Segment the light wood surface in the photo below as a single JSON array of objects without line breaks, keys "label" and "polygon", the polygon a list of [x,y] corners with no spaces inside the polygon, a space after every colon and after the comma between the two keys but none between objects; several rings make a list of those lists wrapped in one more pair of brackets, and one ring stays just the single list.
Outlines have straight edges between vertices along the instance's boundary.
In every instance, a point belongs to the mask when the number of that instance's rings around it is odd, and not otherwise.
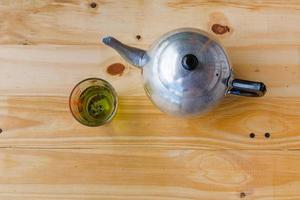
[{"label": "light wood surface", "polygon": [[[300,1],[294,0],[245,1],[241,0],[215,1],[189,0],[150,1],[126,0],[122,1],[108,0],[0,0],[0,127],[3,131],[0,135],[0,199],[60,199],[144,199],[148,200],[193,199],[217,200],[222,199],[300,200],[300,122],[300,7]],[[165,115],[153,106],[144,93],[140,71],[126,63],[113,51],[99,43],[102,36],[112,35],[129,44],[147,49],[152,42],[166,32],[179,27],[193,27],[205,30],[218,37],[228,51],[237,77],[245,79],[264,81],[268,88],[267,96],[260,98],[244,98],[229,96],[218,106],[205,115],[194,119],[180,119]],[[119,111],[112,122],[102,127],[90,128],[78,124],[69,112],[68,96],[75,84],[88,77],[99,77],[108,80],[117,90],[120,100]],[[115,62],[125,69],[112,67]],[[249,133],[255,133],[255,138],[250,138]],[[265,138],[264,133],[270,133],[270,138]]]},{"label": "light wood surface", "polygon": [[300,156],[298,152],[292,151],[249,151],[225,150],[221,151],[199,150],[163,150],[144,146],[138,147],[127,147],[115,145],[111,146],[103,146],[96,149],[23,149],[2,149],[0,154],[1,162],[0,169],[6,173],[1,174],[0,187],[0,199],[23,199],[27,200],[48,199],[133,199],[160,200],[179,199],[274,199],[300,199],[300,193],[298,189],[300,185],[299,181],[300,173]]}]

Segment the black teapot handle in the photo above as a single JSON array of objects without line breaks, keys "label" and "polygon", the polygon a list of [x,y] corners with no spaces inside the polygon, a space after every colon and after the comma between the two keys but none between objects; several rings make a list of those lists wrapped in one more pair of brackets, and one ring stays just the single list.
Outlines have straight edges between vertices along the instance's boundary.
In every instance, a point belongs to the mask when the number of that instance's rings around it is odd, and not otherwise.
[{"label": "black teapot handle", "polygon": [[238,95],[242,96],[253,97],[259,97],[264,96],[264,95],[266,92],[266,88],[265,84],[261,82],[257,82],[239,79],[234,79],[231,83],[231,88],[228,92],[228,94]]}]

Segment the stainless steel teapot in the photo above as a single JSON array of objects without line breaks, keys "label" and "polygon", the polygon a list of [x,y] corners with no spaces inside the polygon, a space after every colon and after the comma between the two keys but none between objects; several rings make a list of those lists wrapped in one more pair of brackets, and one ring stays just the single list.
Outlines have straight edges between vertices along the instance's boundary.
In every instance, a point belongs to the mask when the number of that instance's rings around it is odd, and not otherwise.
[{"label": "stainless steel teapot", "polygon": [[229,59],[224,49],[219,42],[207,33],[201,30],[190,28],[182,28],[170,32],[164,35],[152,45],[149,51],[146,51],[125,45],[113,37],[107,37],[103,38],[103,43],[113,48],[128,62],[137,67],[142,69],[142,73],[144,80],[144,87],[147,94],[155,105],[164,112],[181,117],[198,115],[202,113],[218,103],[222,98],[228,94],[240,95],[250,97],[256,97],[263,96],[266,91],[266,86],[262,83],[238,79],[234,79]]}]

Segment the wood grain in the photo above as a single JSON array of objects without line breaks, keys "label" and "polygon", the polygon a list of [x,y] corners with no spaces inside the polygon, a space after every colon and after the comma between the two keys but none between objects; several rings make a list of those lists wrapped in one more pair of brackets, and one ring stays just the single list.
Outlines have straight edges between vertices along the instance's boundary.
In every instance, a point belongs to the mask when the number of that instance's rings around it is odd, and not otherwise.
[{"label": "wood grain", "polygon": [[[300,199],[299,144],[300,116],[300,41],[299,36],[300,2],[295,0],[282,1],[276,0],[263,1],[221,0],[214,1],[198,0],[133,1],[97,0],[0,0],[0,127],[3,131],[0,136],[0,199],[11,200],[72,199],[141,199],[145,200],[198,199],[213,200],[226,199],[293,200]],[[263,81],[269,87],[265,98],[241,98],[229,96],[217,107],[205,115],[194,119],[178,119],[162,113],[152,105],[145,95],[140,71],[124,62],[114,51],[100,44],[101,37],[111,35],[128,44],[147,49],[153,41],[166,32],[179,27],[194,27],[208,31],[222,42],[227,49],[237,78]],[[68,109],[68,97],[75,84],[88,77],[99,77],[108,80],[117,90],[120,100],[119,112],[111,123],[97,128],[84,127],[74,120]],[[121,72],[116,72],[111,66],[119,66]],[[270,138],[263,137],[266,132],[271,134]],[[250,138],[249,133],[256,133],[255,138]]]},{"label": "wood grain", "polygon": [[145,147],[129,147],[115,146],[114,149],[103,147],[96,149],[73,149],[69,150],[63,149],[2,149],[0,153],[0,170],[7,172],[1,175],[0,184],[0,198],[5,199],[108,199],[156,199],[160,200],[179,199],[207,199],[211,200],[224,199],[241,199],[241,193],[245,194],[245,199],[300,199],[299,184],[300,171],[299,166],[300,156],[298,151],[244,151],[224,150],[220,151],[196,150],[157,150]]},{"label": "wood grain", "polygon": [[[89,128],[81,125],[73,119],[68,107],[68,98],[62,97],[36,97],[32,96],[24,97],[13,96],[0,98],[0,126],[3,130],[0,140],[0,147],[59,148],[94,148],[104,146],[123,145],[148,146],[152,148],[179,149],[300,149],[299,135],[300,113],[300,102],[298,98],[279,98],[255,99],[232,97],[226,99],[223,103],[207,114],[193,119],[180,119],[162,113],[145,97],[134,96],[130,97],[121,96],[119,110],[113,121],[107,125],[95,128]],[[249,134],[255,132],[256,138],[249,138]],[[270,138],[263,137],[266,132],[271,134]]]},{"label": "wood grain", "polygon": [[[152,105],[145,95],[140,70],[128,65],[111,50],[101,45],[97,46],[26,46],[9,45],[0,47],[0,61],[2,65],[2,72],[0,76],[0,89],[2,96],[1,102],[2,122],[0,120],[0,126],[4,131],[0,144],[5,147],[10,146],[37,146],[50,145],[58,146],[65,145],[72,147],[89,145],[96,146],[107,144],[107,140],[111,140],[126,144],[133,142],[139,145],[145,145],[153,143],[170,148],[174,147],[187,148],[212,148],[259,149],[299,149],[299,143],[299,83],[299,48],[291,46],[276,46],[261,48],[257,46],[245,47],[229,47],[229,53],[236,72],[236,76],[252,80],[259,80],[265,82],[268,87],[268,92],[265,98],[242,98],[231,96],[226,97],[220,105],[207,115],[194,119],[179,119],[165,115]],[[104,127],[90,129],[79,125],[73,120],[68,108],[68,95],[76,83],[88,77],[98,77],[106,79],[116,88],[121,102],[117,116],[111,124]],[[121,63],[126,67],[121,75],[112,75],[107,72],[112,63]],[[253,132],[258,136],[253,140],[249,138],[249,134]],[[271,133],[271,139],[264,139],[265,132]],[[84,138],[84,143],[79,141]]]},{"label": "wood grain", "polygon": [[297,25],[300,19],[300,2],[296,0],[280,1],[276,0],[262,1],[221,0],[213,1],[198,0],[134,1],[122,1],[94,0],[97,4],[97,8],[91,8],[91,0],[20,0],[18,1],[0,0],[0,9],[1,13],[0,18],[0,42],[3,44],[79,44],[83,45],[92,44],[98,44],[101,37],[107,34],[112,34],[124,41],[131,43],[137,43],[136,34],[141,35],[143,39],[141,41],[145,44],[150,44],[162,34],[173,29],[180,27],[195,27],[212,32],[210,27],[214,24],[227,25],[231,31],[223,35],[219,35],[225,45],[230,46],[247,46],[256,44],[281,45],[291,44],[292,45],[300,43],[299,35],[300,29]]},{"label": "wood grain", "polygon": [[[50,46],[46,45],[29,45],[25,46],[13,45],[2,45],[0,48],[0,60],[1,64],[0,83],[0,94],[5,95],[18,95],[68,96],[74,85],[85,78],[94,77],[99,77],[108,80],[116,89],[120,96],[145,96],[144,92],[142,79],[140,70],[128,64],[115,52],[111,49],[102,45],[93,46],[67,45]],[[275,46],[271,46],[229,47],[228,50],[236,76],[239,78],[262,81],[267,85],[268,91],[266,97],[300,97],[300,73],[299,69],[300,61],[300,50],[299,46],[294,45],[280,46],[282,45]],[[107,68],[114,63],[122,63],[125,67],[124,72],[120,75],[112,75],[107,72]]]}]

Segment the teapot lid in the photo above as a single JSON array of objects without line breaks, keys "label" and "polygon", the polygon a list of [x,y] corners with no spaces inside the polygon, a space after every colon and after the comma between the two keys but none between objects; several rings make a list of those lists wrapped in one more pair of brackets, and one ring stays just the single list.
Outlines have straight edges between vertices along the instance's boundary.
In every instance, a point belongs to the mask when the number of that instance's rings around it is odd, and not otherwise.
[{"label": "teapot lid", "polygon": [[176,96],[189,97],[197,97],[209,94],[215,88],[226,88],[224,87],[216,87],[219,83],[226,84],[230,74],[230,63],[225,51],[218,42],[206,33],[198,29],[184,28],[185,29],[180,29],[167,33],[156,42],[154,44],[150,51],[152,63],[152,68],[163,86],[170,92],[174,93]]}]

